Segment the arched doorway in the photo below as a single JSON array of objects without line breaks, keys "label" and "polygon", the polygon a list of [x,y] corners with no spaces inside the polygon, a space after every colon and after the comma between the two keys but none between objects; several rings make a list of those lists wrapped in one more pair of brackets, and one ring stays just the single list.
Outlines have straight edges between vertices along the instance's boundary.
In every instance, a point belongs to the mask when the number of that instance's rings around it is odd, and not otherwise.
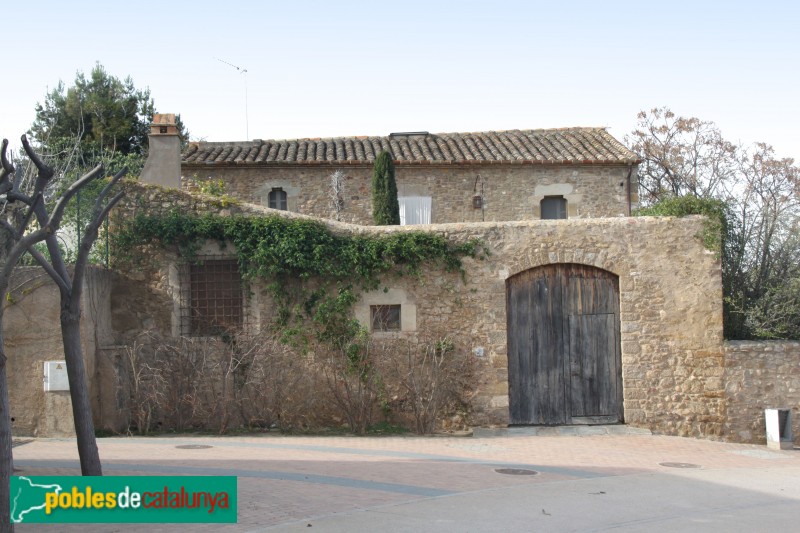
[{"label": "arched doorway", "polygon": [[617,423],[623,421],[621,362],[620,348],[619,281],[617,276],[605,270],[581,264],[551,264],[522,272],[506,280],[507,306],[509,403],[511,425],[551,425]]}]

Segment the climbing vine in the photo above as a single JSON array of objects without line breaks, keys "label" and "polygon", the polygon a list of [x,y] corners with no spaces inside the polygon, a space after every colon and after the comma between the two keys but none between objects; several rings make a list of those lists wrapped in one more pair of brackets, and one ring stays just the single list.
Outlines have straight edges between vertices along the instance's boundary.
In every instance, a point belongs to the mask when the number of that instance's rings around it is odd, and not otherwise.
[{"label": "climbing vine", "polygon": [[243,280],[269,280],[268,287],[278,307],[276,324],[288,341],[303,341],[304,321],[310,318],[318,327],[318,339],[336,344],[350,342],[358,335],[359,325],[352,317],[351,310],[359,292],[379,289],[382,275],[418,275],[423,263],[437,263],[446,271],[464,274],[462,263],[464,257],[482,257],[485,251],[477,239],[455,245],[440,235],[421,232],[401,232],[382,235],[343,235],[334,233],[318,221],[270,216],[222,216],[214,214],[193,215],[173,210],[165,215],[139,214],[115,232],[115,250],[127,250],[154,241],[178,247],[182,256],[191,259],[207,239],[234,245]]}]

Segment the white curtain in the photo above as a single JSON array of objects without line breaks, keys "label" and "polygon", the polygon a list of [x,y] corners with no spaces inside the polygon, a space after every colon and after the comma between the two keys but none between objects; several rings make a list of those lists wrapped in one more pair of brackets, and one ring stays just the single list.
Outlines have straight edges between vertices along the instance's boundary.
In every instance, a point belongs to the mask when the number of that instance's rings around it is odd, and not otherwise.
[{"label": "white curtain", "polygon": [[398,197],[400,212],[400,225],[431,224],[431,197]]}]

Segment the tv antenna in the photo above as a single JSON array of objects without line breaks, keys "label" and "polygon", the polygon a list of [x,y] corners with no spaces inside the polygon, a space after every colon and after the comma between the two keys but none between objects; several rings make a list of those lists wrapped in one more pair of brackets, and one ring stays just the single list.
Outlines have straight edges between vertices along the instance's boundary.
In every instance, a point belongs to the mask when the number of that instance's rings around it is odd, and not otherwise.
[{"label": "tv antenna", "polygon": [[244,79],[245,97],[245,110],[246,132],[246,140],[250,141],[249,140],[249,129],[248,106],[248,99],[247,76],[247,69],[238,66],[226,61],[219,58],[214,58],[219,61],[235,69],[242,75]]}]

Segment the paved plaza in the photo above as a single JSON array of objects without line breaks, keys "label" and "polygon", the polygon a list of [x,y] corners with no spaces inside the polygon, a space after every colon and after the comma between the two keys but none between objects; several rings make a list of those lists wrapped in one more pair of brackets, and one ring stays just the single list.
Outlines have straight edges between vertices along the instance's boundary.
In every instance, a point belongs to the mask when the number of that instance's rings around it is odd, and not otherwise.
[{"label": "paved plaza", "polygon": [[[241,437],[123,437],[98,439],[105,475],[234,475],[238,477],[238,523],[234,525],[195,524],[185,525],[86,524],[78,525],[17,525],[17,531],[111,532],[116,531],[381,531],[712,531],[795,531],[800,529],[800,449],[777,451],[761,446],[732,444],[611,429],[607,430],[483,431],[474,436],[396,437],[303,437],[272,434]],[[18,475],[76,475],[80,473],[73,439],[16,439],[13,452]]]}]

